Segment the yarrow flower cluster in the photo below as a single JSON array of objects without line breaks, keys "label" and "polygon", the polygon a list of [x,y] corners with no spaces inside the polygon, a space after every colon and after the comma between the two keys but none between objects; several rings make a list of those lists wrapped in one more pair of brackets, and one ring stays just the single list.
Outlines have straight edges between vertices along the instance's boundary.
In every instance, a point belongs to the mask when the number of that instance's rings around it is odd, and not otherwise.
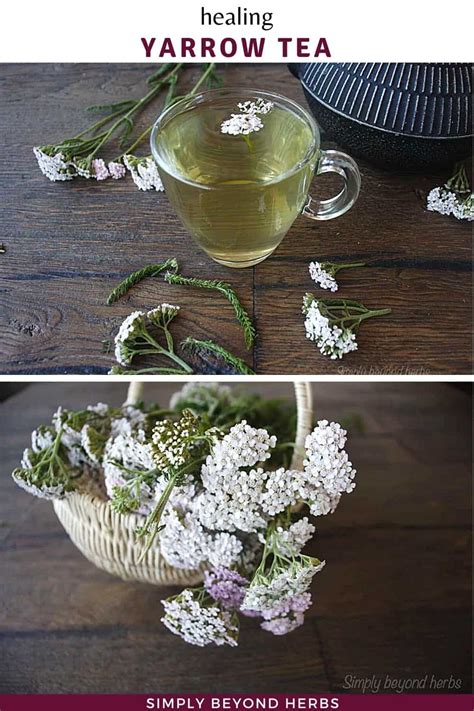
[{"label": "yarrow flower cluster", "polygon": [[460,220],[474,221],[474,195],[472,194],[463,198],[454,192],[446,189],[446,187],[436,187],[430,191],[427,197],[427,210],[439,213],[443,215],[451,215]]},{"label": "yarrow flower cluster", "polygon": [[309,272],[312,279],[324,289],[328,289],[333,292],[338,291],[338,284],[333,273],[327,269],[326,263],[321,263],[316,261],[309,264]]},{"label": "yarrow flower cluster", "polygon": [[305,315],[305,320],[304,324],[307,338],[316,342],[317,346],[322,354],[328,356],[332,359],[340,359],[347,353],[357,350],[358,346],[356,340],[355,334],[348,328],[341,328],[336,322],[332,322],[329,316],[325,315],[321,307],[325,305],[319,300],[313,299],[308,303],[304,303],[303,312]]},{"label": "yarrow flower cluster", "polygon": [[125,155],[123,159],[126,167],[129,171],[134,182],[139,190],[145,191],[150,190],[163,191],[164,187],[162,182],[155,162],[151,156],[142,157],[138,157],[131,155]]},{"label": "yarrow flower cluster", "polygon": [[338,272],[342,269],[354,268],[366,266],[363,262],[340,264],[329,262],[321,262],[314,261],[309,264],[309,272],[312,279],[323,289],[329,290],[333,292],[337,291],[339,287],[335,277]]},{"label": "yarrow flower cluster", "polygon": [[75,177],[75,173],[71,168],[71,162],[67,160],[61,151],[56,152],[52,152],[51,147],[47,146],[37,147],[32,148],[38,163],[38,165],[43,175],[52,181],[62,181],[71,180]]},{"label": "yarrow flower cluster", "polygon": [[54,182],[59,181],[71,180],[76,177],[81,177],[87,179],[94,179],[98,181],[106,180],[110,177],[116,180],[124,177],[126,173],[125,167],[121,162],[112,161],[106,164],[104,160],[100,158],[83,158],[75,156],[66,157],[65,153],[54,146],[38,146],[33,148],[33,151],[38,163],[39,168],[45,177]]},{"label": "yarrow flower cluster", "polygon": [[235,616],[214,604],[207,602],[204,596],[200,595],[196,596],[191,590],[185,590],[179,595],[163,602],[165,614],[161,621],[172,632],[180,636],[188,643],[202,647],[209,644],[237,646],[238,630]]},{"label": "yarrow flower cluster", "polygon": [[217,565],[212,571],[205,571],[204,578],[204,587],[211,597],[225,609],[236,610],[240,608],[244,600],[247,588],[249,584],[249,580],[241,575],[237,571]]},{"label": "yarrow flower cluster", "polygon": [[[268,404],[257,396],[243,396],[229,387],[192,383],[175,395],[165,413],[156,406],[125,406],[113,409],[102,403],[76,412],[58,409],[50,425],[38,427],[13,477],[18,485],[37,496],[53,500],[85,491],[108,502],[119,515],[137,514],[144,522],[137,530],[137,545],[141,545],[141,557],[153,546],[170,566],[203,576],[203,586],[183,590],[179,595],[163,601],[165,626],[187,642],[200,646],[211,644],[236,646],[238,638],[238,614],[259,619],[262,629],[277,635],[285,634],[299,627],[311,602],[310,588],[314,577],[325,563],[302,552],[316,530],[308,515],[298,513],[301,506],[314,517],[334,512],[343,494],[353,491],[355,472],[345,450],[347,435],[339,424],[321,419],[305,440],[306,455],[301,469],[288,468],[287,447],[280,448],[278,436],[288,419],[283,410],[274,410],[275,421],[283,424],[273,433],[268,430]],[[141,316],[131,319],[123,330],[130,334],[141,328]],[[255,425],[242,418],[245,412],[251,412]],[[159,319],[163,317],[170,305],[161,305]]]},{"label": "yarrow flower cluster", "polygon": [[264,126],[263,122],[260,116],[269,113],[273,107],[273,103],[260,98],[255,101],[247,101],[238,103],[239,113],[233,113],[230,118],[221,123],[221,133],[232,135],[241,135],[246,136],[251,133],[260,131]]},{"label": "yarrow flower cluster", "polygon": [[474,193],[472,193],[464,164],[461,163],[456,166],[453,175],[444,186],[433,188],[427,196],[427,210],[439,213],[443,215],[451,215],[460,220],[474,221]]},{"label": "yarrow flower cluster", "polygon": [[[165,303],[146,312],[142,311],[134,311],[126,317],[120,326],[114,340],[114,355],[119,365],[125,367],[130,366],[134,358],[138,356],[160,356],[172,361],[172,366],[150,368],[149,372],[183,374],[192,372],[190,366],[175,353],[173,338],[168,328],[172,320],[178,315],[180,307]],[[157,339],[156,334],[152,332],[152,327],[165,334],[166,345],[162,345]],[[113,374],[117,371],[113,367],[109,373]]]},{"label": "yarrow flower cluster", "polygon": [[311,294],[307,293],[303,300],[303,313],[305,317],[304,324],[307,338],[315,342],[321,353],[333,359],[340,359],[346,354],[356,350],[358,346],[356,339],[356,333],[362,322],[366,319],[390,314],[392,309],[369,309],[361,303],[356,301],[343,299],[334,300],[317,299]]}]

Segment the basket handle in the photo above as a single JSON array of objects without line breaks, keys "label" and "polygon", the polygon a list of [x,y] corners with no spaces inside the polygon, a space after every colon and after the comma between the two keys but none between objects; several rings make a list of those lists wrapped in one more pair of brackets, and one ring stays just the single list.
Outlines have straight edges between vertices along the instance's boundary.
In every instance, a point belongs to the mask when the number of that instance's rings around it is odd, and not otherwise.
[{"label": "basket handle", "polygon": [[142,398],[144,387],[144,381],[134,381],[130,382],[127,393],[127,397],[124,405],[136,405]]},{"label": "basket handle", "polygon": [[305,455],[305,441],[307,436],[312,430],[313,411],[312,400],[312,391],[311,384],[307,382],[295,382],[294,385],[297,413],[297,425],[295,443],[291,465],[291,469],[299,470],[303,468],[303,462]]},{"label": "basket handle", "polygon": [[[291,465],[292,469],[301,469],[303,464],[305,439],[312,429],[313,410],[312,405],[312,393],[311,384],[307,382],[295,382],[294,385],[297,413],[297,426],[294,450]],[[125,405],[132,405],[136,404],[142,399],[144,384],[142,381],[132,381],[129,385]]]}]

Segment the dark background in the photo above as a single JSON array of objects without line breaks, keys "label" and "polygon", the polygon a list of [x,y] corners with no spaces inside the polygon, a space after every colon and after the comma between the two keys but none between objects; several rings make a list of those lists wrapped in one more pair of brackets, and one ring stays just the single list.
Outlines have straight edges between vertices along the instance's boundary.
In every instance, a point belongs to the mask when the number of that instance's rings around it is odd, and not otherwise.
[{"label": "dark background", "polygon": [[[13,485],[9,473],[17,465],[33,427],[48,420],[57,406],[78,407],[101,400],[117,404],[125,398],[125,385],[110,383],[62,383],[29,385],[0,404],[2,447],[0,486],[0,692],[144,692],[344,692],[345,677],[412,679],[434,676],[438,680],[460,679],[462,693],[471,691],[471,400],[467,391],[440,383],[319,383],[314,385],[316,417],[348,421],[350,433],[348,451],[359,473],[355,493],[345,497],[334,515],[317,519],[317,535],[308,550],[328,562],[325,570],[313,580],[314,604],[303,627],[280,639],[262,631],[255,620],[243,620],[239,648],[192,648],[168,632],[159,621],[162,614],[160,602],[171,590],[118,580],[92,567],[73,546],[56,518],[51,504],[33,498]],[[147,384],[147,398],[165,403],[175,384]],[[290,384],[251,384],[269,395],[292,393]]]},{"label": "dark background", "polygon": [[[102,351],[102,341],[113,339],[123,318],[135,309],[150,309],[163,301],[183,307],[172,329],[178,342],[186,336],[212,338],[242,358],[258,373],[275,374],[348,373],[414,374],[423,373],[472,373],[472,231],[471,224],[424,210],[423,195],[447,180],[446,170],[420,175],[379,170],[361,161],[362,185],[359,201],[346,215],[323,224],[299,217],[274,255],[254,268],[235,270],[215,264],[199,250],[179,221],[163,193],[138,191],[131,179],[99,182],[82,180],[51,184],[39,171],[31,147],[59,141],[84,129],[93,118],[85,113],[87,105],[143,96],[152,66],[136,64],[11,64],[1,67],[0,86],[0,240],[7,251],[0,255],[0,373],[107,373],[115,359]],[[301,309],[303,293],[318,289],[308,274],[308,263],[312,261],[365,261],[372,267],[341,272],[339,297],[359,300],[373,308],[392,307],[392,315],[364,324],[358,336],[359,350],[346,356],[342,364],[323,357],[305,336]],[[246,352],[241,332],[228,303],[216,293],[165,285],[162,279],[147,279],[111,308],[106,306],[107,293],[130,271],[176,256],[185,275],[230,281],[253,319],[259,334],[253,352]],[[220,65],[226,87],[246,86],[274,90],[306,106],[301,86],[285,65]],[[340,188],[326,175],[314,181],[311,192],[317,197],[328,197]],[[140,128],[152,123],[159,111],[159,104],[151,107],[138,123]],[[182,88],[191,88],[199,75],[198,66],[187,70]],[[322,148],[335,147],[323,139]]]}]

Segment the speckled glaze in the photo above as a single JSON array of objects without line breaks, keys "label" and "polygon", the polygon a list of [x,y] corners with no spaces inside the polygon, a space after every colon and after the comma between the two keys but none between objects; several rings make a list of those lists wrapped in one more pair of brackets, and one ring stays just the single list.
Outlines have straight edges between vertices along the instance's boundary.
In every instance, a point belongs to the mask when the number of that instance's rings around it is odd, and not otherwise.
[{"label": "speckled glaze", "polygon": [[472,68],[467,64],[343,63],[290,64],[290,71],[300,79],[309,107],[328,136],[352,154],[387,169],[425,170],[451,164],[470,155],[472,148]]}]

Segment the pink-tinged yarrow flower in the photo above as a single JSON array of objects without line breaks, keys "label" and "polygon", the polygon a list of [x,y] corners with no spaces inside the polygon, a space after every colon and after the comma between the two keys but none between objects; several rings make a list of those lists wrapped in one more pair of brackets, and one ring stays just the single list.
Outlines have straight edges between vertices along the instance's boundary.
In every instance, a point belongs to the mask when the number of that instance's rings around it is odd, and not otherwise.
[{"label": "pink-tinged yarrow flower", "polygon": [[245,588],[250,584],[248,580],[235,571],[223,567],[219,567],[205,573],[204,582],[204,586],[207,591],[215,601],[221,604],[224,609],[237,610],[242,603],[245,596]]},{"label": "pink-tinged yarrow flower", "polygon": [[94,159],[92,162],[92,175],[96,180],[101,181],[106,179],[110,176],[106,165],[103,159]]},{"label": "pink-tinged yarrow flower", "polygon": [[123,178],[126,174],[126,169],[123,164],[119,162],[114,162],[112,161],[108,163],[108,170],[110,175],[112,179],[117,180]]}]

